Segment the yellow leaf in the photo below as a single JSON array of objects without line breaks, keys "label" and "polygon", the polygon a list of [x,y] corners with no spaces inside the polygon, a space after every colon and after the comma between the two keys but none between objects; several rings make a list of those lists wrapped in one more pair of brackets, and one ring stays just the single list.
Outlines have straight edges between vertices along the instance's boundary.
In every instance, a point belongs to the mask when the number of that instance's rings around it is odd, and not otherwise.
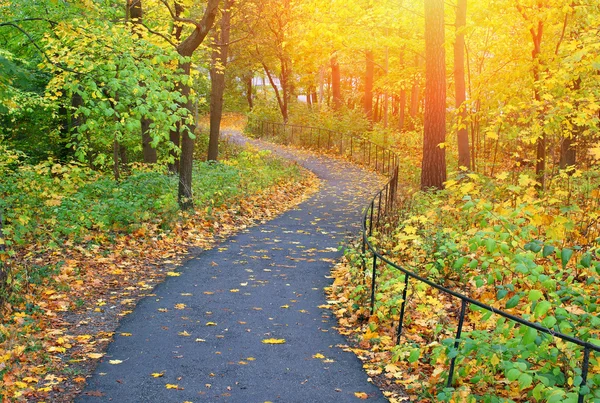
[{"label": "yellow leaf", "polygon": [[320,359],[324,359],[325,357],[325,356],[319,353],[318,353],[314,355],[313,354],[313,358]]},{"label": "yellow leaf", "polygon": [[120,364],[124,361],[120,360],[109,360],[109,364],[116,365]]},{"label": "yellow leaf", "polygon": [[186,305],[182,303],[179,303],[174,306],[175,309],[182,310],[186,308]]},{"label": "yellow leaf", "polygon": [[184,332],[179,332],[178,335],[182,336],[189,337],[191,334],[186,331],[182,331]]},{"label": "yellow leaf", "polygon": [[176,277],[181,275],[181,273],[174,272],[170,271],[171,272],[167,272],[167,276],[169,276]]},{"label": "yellow leaf", "polygon": [[288,305],[284,305],[279,308],[287,309],[291,306]]},{"label": "yellow leaf", "polygon": [[104,354],[102,353],[89,353],[86,355],[90,358],[94,359],[98,359],[104,356]]},{"label": "yellow leaf", "polygon": [[262,343],[265,344],[283,344],[286,342],[285,339],[281,339],[269,338],[271,339],[266,339],[262,340]]},{"label": "yellow leaf", "polygon": [[179,389],[178,385],[174,384],[166,384],[166,388],[169,389]]},{"label": "yellow leaf", "polygon": [[368,395],[366,393],[362,392],[356,392],[354,393],[357,398],[361,399],[365,400],[363,399],[368,399]]},{"label": "yellow leaf", "polygon": [[208,322],[207,321],[206,326],[217,326],[217,323],[213,322]]},{"label": "yellow leaf", "polygon": [[239,292],[239,289],[231,289],[230,292],[235,293]]},{"label": "yellow leaf", "polygon": [[491,358],[490,360],[491,364],[495,366],[499,364],[500,362],[500,361],[497,355],[495,353]]},{"label": "yellow leaf", "polygon": [[152,373],[151,376],[155,378],[163,377],[164,376],[164,372],[160,372],[162,373]]},{"label": "yellow leaf", "polygon": [[119,334],[122,336],[127,337],[129,337],[133,335],[130,333],[124,332]]}]

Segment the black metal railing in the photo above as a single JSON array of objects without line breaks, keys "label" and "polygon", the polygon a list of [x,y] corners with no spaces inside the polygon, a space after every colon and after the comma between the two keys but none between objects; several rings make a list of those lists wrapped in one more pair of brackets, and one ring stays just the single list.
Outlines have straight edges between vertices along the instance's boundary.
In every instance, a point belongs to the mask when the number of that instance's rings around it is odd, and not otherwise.
[{"label": "black metal railing", "polygon": [[[393,262],[373,245],[372,238],[375,229],[383,227],[395,213],[394,209],[398,196],[398,167],[400,160],[397,154],[368,140],[352,134],[347,134],[319,128],[260,121],[253,121],[254,130],[264,137],[270,137],[286,144],[331,151],[335,148],[341,154],[347,156],[350,160],[371,168],[390,177],[389,181],[373,198],[365,210],[362,222],[362,255],[363,269],[367,271],[367,262],[371,260],[370,311],[372,316],[375,309],[378,267],[384,264],[404,274],[404,285],[398,326],[396,333],[396,343],[399,344],[401,340],[407,303],[408,290],[411,279],[428,285],[453,298],[460,300],[461,304],[454,343],[454,350],[458,350],[468,309],[473,305],[519,324],[584,348],[581,366],[581,380],[578,402],[583,403],[586,395],[580,391],[587,384],[590,354],[594,352],[600,352],[600,346],[562,333],[498,309],[438,284]],[[450,359],[447,385],[452,387],[457,356]],[[350,144],[350,149],[344,149],[344,141]],[[357,149],[353,149],[353,142],[359,145]],[[373,148],[375,153],[371,154]]]},{"label": "black metal railing", "polygon": [[[363,269],[367,270],[368,253],[372,258],[371,277],[370,310],[374,314],[377,283],[377,269],[383,264],[404,273],[404,286],[402,300],[400,308],[399,321],[396,333],[396,344],[400,343],[403,329],[406,307],[407,295],[410,281],[414,280],[428,285],[453,298],[460,300],[461,305],[454,343],[454,350],[458,350],[466,314],[471,304],[519,324],[579,346],[583,348],[583,359],[581,363],[581,380],[578,402],[583,403],[585,395],[581,392],[581,388],[587,384],[590,354],[594,352],[600,352],[600,346],[591,343],[546,327],[539,323],[532,322],[498,309],[450,289],[444,287],[428,279],[393,262],[375,247],[372,242],[372,236],[384,217],[389,215],[389,209],[381,204],[388,192],[389,183],[377,193],[365,210],[362,223],[362,235]],[[447,387],[452,387],[454,372],[457,356],[450,359]]]},{"label": "black metal railing", "polygon": [[298,125],[267,121],[251,120],[248,124],[249,131],[266,139],[270,139],[274,142],[340,155],[353,162],[373,170],[381,174],[393,177],[396,171],[400,160],[398,154],[391,150],[370,140],[353,133],[348,133],[315,127]]}]

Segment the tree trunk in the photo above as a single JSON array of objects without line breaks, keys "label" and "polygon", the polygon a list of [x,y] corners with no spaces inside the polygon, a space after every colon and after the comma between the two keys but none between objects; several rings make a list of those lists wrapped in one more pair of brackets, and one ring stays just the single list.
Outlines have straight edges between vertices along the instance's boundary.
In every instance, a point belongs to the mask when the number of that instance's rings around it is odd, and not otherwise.
[{"label": "tree trunk", "polygon": [[[420,87],[419,78],[415,75],[411,89],[411,96],[410,109],[409,113],[411,118],[410,121],[410,130],[415,129],[415,124],[419,110],[419,105]],[[415,61],[415,65],[417,68],[421,65],[419,55],[417,55]]]},{"label": "tree trunk", "polygon": [[341,94],[341,80],[340,69],[339,64],[337,60],[337,56],[333,55],[331,59],[331,66],[332,72],[331,77],[332,87],[333,105],[333,109],[338,112],[341,109],[343,102]]},{"label": "tree trunk", "polygon": [[458,166],[470,169],[470,152],[467,125],[466,94],[465,71],[464,67],[465,49],[465,40],[464,29],[466,25],[467,4],[467,0],[458,0],[457,4],[455,30],[456,28],[456,39],[454,45],[454,68],[455,90],[455,104],[457,111],[457,133],[458,155]]},{"label": "tree trunk", "polygon": [[[141,138],[143,159],[145,163],[157,163],[157,150],[151,146],[152,139],[149,133],[150,126],[152,121],[149,117],[143,116],[141,119]],[[135,24],[132,29],[132,34],[137,37],[141,37],[137,30],[141,29],[135,25],[141,25],[143,21],[143,9],[142,0],[127,0],[127,5],[126,9],[127,15],[126,19],[134,24]],[[144,82],[140,82],[140,86],[144,86]],[[146,101],[144,96],[144,102]]]},{"label": "tree trunk", "polygon": [[[8,269],[5,263],[6,253],[5,242],[3,232],[3,219],[2,210],[0,210],[0,290],[6,287],[7,282],[8,278]],[[3,302],[2,297],[3,293],[0,293],[0,304]]]},{"label": "tree trunk", "polygon": [[400,131],[404,131],[405,122],[406,100],[406,90],[403,88],[400,93],[399,106],[399,118],[398,127]]},{"label": "tree trunk", "polygon": [[[194,140],[189,136],[195,132],[195,125],[185,127],[182,123],[179,127],[181,134],[181,151],[179,169],[179,177],[178,200],[181,209],[185,210],[193,207],[192,190],[192,180],[193,158]],[[196,27],[186,39],[177,46],[177,51],[179,55],[189,58],[204,40],[214,23],[218,10],[218,6],[221,0],[209,0],[204,13],[202,20],[194,25]],[[190,89],[189,84],[181,84],[181,93],[187,101],[183,106],[188,110],[190,114],[193,114],[193,102],[190,97]],[[190,62],[180,62],[179,68],[183,75],[189,77],[190,75]],[[179,139],[180,131],[175,133],[171,132],[171,139]]]},{"label": "tree trunk", "polygon": [[231,22],[231,9],[235,0],[226,0],[224,6],[222,13],[220,28],[220,35],[217,35],[217,42],[212,54],[212,66],[210,70],[211,83],[210,106],[210,130],[207,161],[216,161],[218,158],[218,146],[223,107],[223,96],[225,88],[225,74],[226,70],[229,46]]},{"label": "tree trunk", "polygon": [[265,63],[262,63],[264,69],[268,79],[271,85],[274,90],[278,104],[284,123],[287,123],[288,117],[287,103],[284,98],[285,94],[281,95],[283,91],[280,91],[274,80],[270,71]]},{"label": "tree trunk", "polygon": [[244,76],[245,87],[246,89],[246,98],[250,112],[253,108],[253,75],[251,72]]},{"label": "tree trunk", "polygon": [[440,144],[445,142],[446,128],[445,114],[446,110],[446,98],[445,53],[444,44],[445,40],[444,23],[444,0],[425,0],[425,28],[426,50],[426,77],[425,100],[424,133],[423,156],[421,178],[421,189],[426,190],[431,188],[442,189],[446,178],[446,171],[445,148],[441,148]]},{"label": "tree trunk", "polygon": [[[574,129],[569,135],[562,138],[560,152],[560,158],[559,165],[560,169],[566,169],[571,166],[575,166],[577,158],[575,144],[578,138],[582,135],[584,128],[575,122],[571,122]],[[572,86],[574,91],[579,91],[581,87],[581,78],[577,78]],[[575,110],[579,110],[579,102],[576,101],[575,106]],[[571,118],[572,119],[576,116],[575,112]]]},{"label": "tree trunk", "polygon": [[118,140],[115,138],[113,142],[113,173],[115,181],[119,181],[120,179],[119,161],[120,151],[120,146]]},{"label": "tree trunk", "polygon": [[373,120],[373,94],[374,72],[375,65],[373,52],[370,50],[366,52],[366,62],[365,85],[363,107],[364,112],[368,120],[372,122]]}]

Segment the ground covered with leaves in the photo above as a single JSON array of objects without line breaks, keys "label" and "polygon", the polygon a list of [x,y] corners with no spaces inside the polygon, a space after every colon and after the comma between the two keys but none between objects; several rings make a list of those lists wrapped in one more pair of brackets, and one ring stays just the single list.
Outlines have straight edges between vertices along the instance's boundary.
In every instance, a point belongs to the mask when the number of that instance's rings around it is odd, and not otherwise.
[{"label": "ground covered with leaves", "polygon": [[0,326],[0,375],[2,379],[1,397],[6,401],[69,401],[83,386],[86,378],[102,355],[102,351],[111,340],[120,318],[130,313],[138,300],[151,294],[154,286],[168,276],[177,275],[172,269],[184,261],[190,248],[210,248],[220,239],[261,220],[265,220],[295,205],[319,186],[316,178],[297,166],[272,157],[270,153],[249,149],[232,152],[232,156],[222,163],[197,163],[194,178],[195,212],[183,213],[177,209],[176,193],[177,179],[160,170],[135,165],[120,183],[106,175],[77,164],[61,164],[53,160],[29,166],[19,153],[6,149],[0,162],[2,206],[4,213],[4,241],[7,251],[1,255],[3,265],[9,272],[9,288],[3,291],[2,322]]},{"label": "ground covered with leaves", "polygon": [[[600,243],[598,171],[592,169],[555,175],[546,192],[541,193],[528,172],[501,173],[492,178],[472,173],[461,173],[446,183],[446,190],[435,194],[419,193],[406,200],[395,223],[378,227],[370,240],[380,252],[398,264],[445,287],[554,331],[600,346],[600,326],[598,298],[600,290]],[[341,329],[354,338],[369,374],[391,391],[402,385],[409,393],[412,401],[489,402],[576,402],[581,391],[589,402],[600,400],[600,356],[592,351],[589,358],[589,372],[586,385],[582,387],[583,348],[472,306],[468,307],[460,343],[454,345],[461,301],[414,280],[409,282],[402,339],[397,345],[397,330],[404,287],[404,274],[386,265],[379,265],[374,316],[369,313],[371,273],[363,268],[363,256],[359,245],[348,250],[346,264],[338,266],[330,296],[331,307],[338,316]],[[451,357],[457,357],[453,388],[446,388]],[[372,260],[366,255],[366,267],[371,268]]]}]

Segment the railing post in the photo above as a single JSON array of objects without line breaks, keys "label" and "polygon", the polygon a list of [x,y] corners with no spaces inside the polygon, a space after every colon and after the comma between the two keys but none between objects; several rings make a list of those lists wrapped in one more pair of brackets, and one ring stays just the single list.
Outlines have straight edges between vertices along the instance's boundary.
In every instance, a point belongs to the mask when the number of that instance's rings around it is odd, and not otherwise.
[{"label": "railing post", "polygon": [[[465,299],[461,299],[461,308],[458,327],[455,341],[454,345],[454,349],[457,350],[459,346],[460,339],[464,322],[465,314],[467,305],[467,301]],[[455,366],[456,356],[451,359],[447,384],[447,387],[451,387],[452,383]]]},{"label": "railing post", "polygon": [[[584,351],[584,355],[582,367],[582,379],[581,383],[580,388],[586,385],[587,383],[587,379],[589,368],[589,364],[590,350],[589,346],[585,346]],[[583,403],[584,401],[584,394],[582,394],[580,389],[578,400],[578,403]]]},{"label": "railing post", "polygon": [[366,165],[367,158],[366,157],[366,140],[364,139],[362,140],[363,154],[363,159],[362,164],[363,166]]},{"label": "railing post", "polygon": [[374,205],[374,198],[371,203],[370,221],[369,224],[369,236],[372,236],[373,228],[373,223]]},{"label": "railing post", "polygon": [[404,285],[402,300],[400,316],[399,320],[399,324],[397,332],[397,338],[396,345],[400,344],[401,337],[403,328],[403,323],[405,312],[407,293],[410,277],[408,274],[405,274],[405,278]]},{"label": "railing post", "polygon": [[375,296],[376,276],[376,267],[377,257],[375,253],[373,253],[373,260],[372,275],[371,294],[370,309],[370,313],[372,316],[374,312]]}]

